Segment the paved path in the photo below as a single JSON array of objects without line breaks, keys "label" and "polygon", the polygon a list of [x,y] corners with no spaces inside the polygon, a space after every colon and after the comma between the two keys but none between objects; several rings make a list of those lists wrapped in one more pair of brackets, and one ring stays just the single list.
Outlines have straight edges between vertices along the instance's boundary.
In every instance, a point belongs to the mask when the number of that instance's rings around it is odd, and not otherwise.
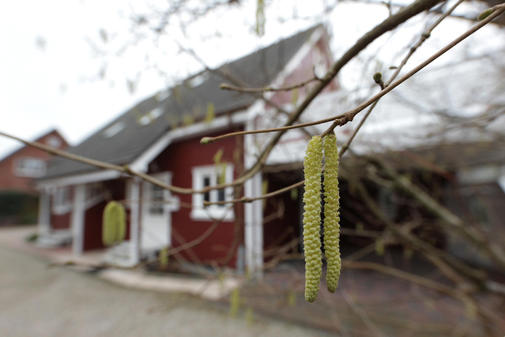
[{"label": "paved path", "polygon": [[227,315],[227,308],[185,295],[177,294],[166,294],[122,288],[98,279],[93,275],[77,272],[61,267],[48,267],[46,260],[5,246],[0,243],[0,337],[68,337],[93,336],[120,337],[139,336],[172,336],[176,337],[195,336],[276,336],[326,336],[323,333],[256,316],[253,323],[248,322],[243,318],[232,318]]}]

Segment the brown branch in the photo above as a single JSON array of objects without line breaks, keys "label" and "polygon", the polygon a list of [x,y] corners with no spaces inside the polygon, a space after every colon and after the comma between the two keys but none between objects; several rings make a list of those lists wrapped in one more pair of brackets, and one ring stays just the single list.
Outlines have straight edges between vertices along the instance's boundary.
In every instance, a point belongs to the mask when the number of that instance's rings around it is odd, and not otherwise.
[{"label": "brown branch", "polygon": [[[316,96],[330,83],[340,70],[347,63],[362,50],[377,38],[386,32],[393,29],[410,18],[435,5],[440,0],[417,0],[417,1],[401,10],[381,23],[362,37],[337,61],[329,72],[324,76],[296,110],[291,114],[286,124],[289,125],[295,122]],[[22,142],[27,145],[33,146],[53,154],[101,168],[115,170],[132,176],[136,176],[155,185],[171,191],[171,192],[183,194],[202,193],[212,190],[241,185],[258,171],[277,142],[285,131],[280,130],[270,141],[265,148],[255,164],[243,175],[231,183],[212,186],[199,190],[174,186],[166,184],[161,181],[151,177],[147,174],[135,171],[126,166],[120,166],[99,161],[58,150],[40,143],[30,142],[5,133],[0,133],[0,135]],[[493,13],[490,17],[494,17],[497,13]],[[490,20],[488,18],[482,22]]]},{"label": "brown branch", "polygon": [[220,86],[221,89],[226,90],[235,91],[245,93],[255,93],[272,92],[276,92],[289,91],[303,87],[313,82],[317,81],[321,81],[321,79],[315,76],[314,77],[296,84],[289,86],[276,88],[274,87],[252,88],[243,87],[232,85],[223,82]]},{"label": "brown branch", "polygon": [[33,147],[51,154],[71,160],[83,163],[92,166],[103,169],[111,170],[120,172],[130,176],[137,177],[145,181],[174,193],[185,194],[204,193],[215,189],[229,187],[235,185],[232,183],[219,185],[215,187],[210,186],[199,190],[189,188],[185,188],[167,184],[153,177],[148,174],[131,169],[130,167],[126,165],[122,166],[109,163],[74,154],[66,151],[37,142],[29,141],[13,135],[0,131],[0,135],[7,138],[18,141],[28,146]]},{"label": "brown branch", "polygon": [[342,235],[351,236],[365,237],[372,238],[377,238],[381,236],[381,232],[368,230],[362,229],[358,229],[342,228],[341,227],[340,232]]},{"label": "brown branch", "polygon": [[379,272],[403,279],[412,283],[446,294],[452,296],[459,296],[456,291],[449,287],[442,284],[423,277],[419,276],[391,267],[371,262],[353,261],[349,261],[344,259],[342,262],[343,268],[362,269],[373,270]]},{"label": "brown branch", "polygon": [[265,194],[260,197],[242,197],[237,199],[221,201],[213,202],[204,201],[204,206],[217,205],[223,205],[233,203],[249,203],[257,200],[269,198],[286,192],[294,188],[298,187],[303,186],[304,181],[301,181],[294,184],[288,186],[269,193]]},{"label": "brown branch", "polygon": [[[399,175],[390,165],[377,158],[368,158],[371,162],[375,163],[382,168],[386,175],[394,181],[394,186],[416,200],[430,212],[435,215],[449,225],[448,228],[453,230],[468,241],[473,243],[478,248],[484,252],[502,267],[505,267],[505,253],[502,248],[491,242],[483,235],[474,228],[469,226],[465,226],[464,222],[459,217],[443,206],[429,195],[410,181],[407,177]],[[505,10],[505,6],[502,8]]]},{"label": "brown branch", "polygon": [[[424,31],[416,44],[410,48],[408,53],[402,60],[400,64],[389,80],[385,83],[383,88],[389,86],[394,81],[408,61],[411,57],[418,49],[431,35],[434,29],[456,9],[464,0],[459,0],[446,12],[437,19],[429,28]],[[352,134],[344,145],[340,151],[342,155],[345,153],[361,128],[377,105],[381,99],[377,99],[369,108],[364,116],[360,121],[358,125]]]},{"label": "brown branch", "polygon": [[169,252],[170,255],[174,255],[182,251],[186,250],[195,246],[199,244],[211,235],[217,228],[217,226],[222,222],[218,221],[215,221],[210,227],[199,236],[193,240],[184,243],[180,246],[173,248],[170,249]]},{"label": "brown branch", "polygon": [[[494,19],[502,14],[505,10],[505,6],[500,5],[494,8],[498,8],[488,17],[461,35],[415,68],[397,81],[382,90],[377,94],[357,107],[343,114],[314,122],[304,123],[282,127],[269,129],[244,131],[230,133],[214,137],[203,137],[201,143],[208,143],[232,136],[278,131],[278,134],[270,141],[254,166],[240,178],[236,181],[246,180],[256,172],[262,165],[267,155],[269,154],[280,137],[284,132],[291,129],[319,124],[336,120],[322,135],[323,136],[333,131],[336,126],[343,125],[352,120],[354,116],[368,106],[375,102],[424,67],[475,32]],[[242,198],[226,201],[221,203],[238,203],[251,202],[271,197],[288,191],[304,184],[303,180],[294,184],[258,197],[250,198]],[[345,151],[341,151],[342,156]]]},{"label": "brown branch", "polygon": [[346,291],[341,291],[342,296],[344,300],[351,309],[361,320],[373,334],[377,337],[386,337],[386,336],[371,320],[365,310],[357,306],[355,302],[352,297],[348,295]]},{"label": "brown branch", "polygon": [[[376,39],[385,33],[395,28],[412,17],[432,7],[440,1],[438,0],[418,0],[388,18],[371,30],[365,34],[342,56],[316,85],[294,112],[290,114],[285,126],[291,125],[298,119],[308,106],[324,89],[336,76],[345,65]],[[272,137],[261,153],[253,166],[247,169],[245,173],[233,182],[237,185],[242,184],[256,174],[260,170],[267,158],[286,130],[281,130]]]},{"label": "brown branch", "polygon": [[[344,125],[353,120],[356,115],[363,110],[387,94],[438,58],[491,21],[502,14],[505,10],[505,6],[497,6],[498,8],[491,15],[474,26],[459,36],[437,52],[396,81],[391,84],[370,98],[353,109],[339,115],[305,123],[293,124],[298,118],[304,110],[300,112],[301,106],[304,109],[308,106],[308,102],[305,107],[305,101],[293,113],[285,126],[281,127],[271,128],[256,130],[249,130],[229,133],[214,137],[205,137],[200,141],[205,144],[229,137],[241,135],[278,132],[270,142],[269,145],[278,140],[282,134],[289,130],[299,128],[332,122],[334,123],[320,136],[323,136],[333,131],[335,127]],[[309,95],[306,100],[310,98],[310,103],[315,97],[311,99],[311,95],[323,84],[319,84]],[[325,76],[320,83],[324,83]],[[292,121],[294,115],[296,115],[296,119]],[[266,150],[270,147],[267,145]],[[261,159],[264,155],[260,155]]]},{"label": "brown branch", "polygon": [[[369,44],[386,32],[393,29],[410,18],[435,5],[440,0],[418,0],[391,16],[362,37],[336,62],[332,68],[309,94],[299,107],[291,114],[286,127],[295,122],[312,101],[338,73],[340,69]],[[120,166],[99,161],[66,152],[35,142],[30,142],[0,131],[0,135],[13,139],[53,154],[101,168],[114,170],[138,177],[155,185],[176,193],[184,194],[203,193],[212,190],[241,185],[259,170],[277,142],[287,129],[279,129],[279,131],[269,142],[254,165],[240,177],[231,183],[212,186],[199,190],[168,185],[146,174],[135,171],[126,166]],[[495,10],[492,14],[440,51],[445,52],[495,18],[505,12],[505,5],[494,6]],[[325,133],[330,132],[338,125],[343,125],[356,114],[367,106],[366,102],[341,117],[337,116],[327,121],[341,118],[341,123],[337,120]],[[396,87],[392,85],[386,88],[387,92],[381,92],[368,101],[368,105]],[[290,186],[293,188],[304,183],[300,182]],[[407,73],[402,79],[406,80]],[[263,199],[262,196],[254,200]],[[274,191],[270,194],[276,195]],[[301,123],[296,127],[301,127]],[[289,190],[285,188],[283,192]],[[353,111],[361,108],[359,111]]]},{"label": "brown branch", "polygon": [[469,277],[479,281],[485,279],[486,274],[480,270],[477,270],[468,266],[446,252],[435,247],[414,236],[406,230],[398,227],[386,217],[377,204],[372,198],[361,183],[356,183],[356,189],[360,195],[363,201],[371,212],[382,222],[385,224],[388,230],[411,245],[418,250],[422,252],[432,254],[443,259],[452,266]]},{"label": "brown branch", "polygon": [[374,252],[376,248],[375,243],[372,243],[368,245],[363,247],[356,251],[348,255],[345,259],[348,261],[358,260],[368,255],[369,254]]}]

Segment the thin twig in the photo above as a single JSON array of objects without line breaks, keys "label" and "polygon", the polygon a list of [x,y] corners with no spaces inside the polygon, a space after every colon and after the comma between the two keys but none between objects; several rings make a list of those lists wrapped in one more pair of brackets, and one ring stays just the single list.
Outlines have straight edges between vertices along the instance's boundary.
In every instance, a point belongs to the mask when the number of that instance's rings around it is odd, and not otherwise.
[{"label": "thin twig", "polygon": [[348,295],[346,291],[341,291],[342,296],[344,300],[355,314],[359,317],[371,332],[377,337],[386,337],[386,336],[371,320],[366,311],[356,305],[355,301],[353,299],[350,295]]},{"label": "thin twig", "polygon": [[[361,37],[333,66],[312,90],[294,112],[290,114],[286,126],[295,122],[319,93],[331,82],[343,67],[361,51],[376,39],[416,15],[432,7],[441,0],[418,0],[388,18]],[[280,131],[272,138],[260,155],[256,163],[241,176],[234,181],[230,183],[207,187],[201,190],[197,190],[178,187],[166,184],[141,172],[136,172],[128,167],[123,167],[79,156],[40,144],[23,140],[17,137],[2,133],[0,135],[23,142],[23,143],[66,158],[84,163],[101,168],[110,169],[138,177],[155,185],[173,192],[182,194],[203,193],[212,190],[241,185],[259,171],[267,157],[285,131]]]},{"label": "thin twig", "polygon": [[288,186],[269,193],[262,195],[262,197],[261,198],[257,197],[242,197],[237,199],[221,201],[212,202],[204,201],[204,206],[217,205],[223,205],[233,203],[249,203],[258,200],[272,197],[283,193],[288,191],[292,189],[303,185],[304,181],[301,181],[294,184]]},{"label": "thin twig", "polygon": [[313,82],[322,80],[315,76],[314,77],[296,84],[284,87],[275,88],[275,87],[252,88],[242,87],[237,86],[225,83],[222,83],[220,86],[221,89],[246,93],[255,93],[272,92],[276,92],[289,91],[303,87]]},{"label": "thin twig", "polygon": [[[385,95],[407,79],[462,41],[498,16],[505,12],[505,5],[492,7],[497,9],[491,15],[468,30],[436,53],[398,80],[382,90],[377,94],[357,107],[345,113],[338,116],[320,120],[315,122],[311,122],[270,129],[243,131],[235,132],[222,135],[215,137],[204,137],[202,140],[203,143],[209,143],[214,141],[232,136],[278,131],[281,132],[291,129],[325,123],[334,120],[336,121],[321,135],[323,136],[333,131],[336,126],[343,125],[354,118],[356,114]],[[271,197],[288,191],[304,184],[303,180],[283,188],[258,197],[248,198],[242,198],[230,200],[221,203],[221,204],[230,203],[238,203],[251,202]],[[210,206],[212,203],[208,203]]]},{"label": "thin twig", "polygon": [[229,133],[213,137],[206,137],[202,138],[202,143],[207,144],[229,137],[241,135],[266,133],[287,131],[293,129],[333,122],[333,124],[321,135],[323,136],[333,131],[335,127],[344,125],[353,120],[356,115],[363,110],[387,94],[428,65],[480,29],[495,18],[499,16],[505,11],[505,7],[499,6],[497,10],[488,17],[480,22],[452,41],[444,47],[396,81],[353,109],[339,115],[322,119],[315,121],[296,124],[273,128],[269,128],[257,130],[248,130]]},{"label": "thin twig", "polygon": [[[335,120],[333,124],[324,134],[331,132],[336,126],[345,124],[366,107],[392,90],[408,78],[467,37],[501,14],[505,11],[505,5],[497,5],[493,13],[420,65],[399,80],[356,108],[342,115],[308,124],[304,123],[275,129],[278,133],[272,138],[254,165],[243,175],[230,183],[207,187],[200,190],[179,187],[166,184],[161,181],[151,177],[147,174],[135,171],[127,166],[120,166],[99,161],[66,152],[35,142],[30,142],[0,131],[0,135],[19,141],[53,154],[101,168],[115,170],[132,176],[136,176],[155,185],[176,193],[184,194],[203,193],[212,190],[241,185],[256,173],[263,164],[263,162],[284,132],[290,128],[314,125]],[[287,124],[292,124],[313,100],[336,75],[342,67],[370,43],[383,34],[419,13],[435,5],[439,1],[431,0],[419,0],[390,17],[366,34],[351,47],[323,78],[320,82],[309,94],[302,104],[291,114]],[[293,188],[303,183],[303,181],[289,186]],[[256,133],[264,132],[262,130],[250,131]],[[265,197],[258,197],[253,200],[263,199]],[[274,190],[270,195],[276,195]],[[289,190],[285,188],[283,192]]]},{"label": "thin twig", "polygon": [[[427,29],[422,33],[420,38],[416,44],[410,48],[409,52],[402,60],[400,64],[389,80],[385,83],[385,87],[389,86],[399,74],[408,61],[411,57],[426,40],[430,37],[433,30],[446,18],[465,0],[460,0],[452,6],[449,10],[442,15]],[[371,105],[364,116],[360,121],[358,125],[352,134],[347,141],[343,146],[340,151],[342,156],[347,150],[359,131],[379,102],[381,100],[377,100]]]},{"label": "thin twig", "polygon": [[[381,36],[385,33],[395,28],[412,17],[437,4],[440,0],[418,0],[386,19],[378,25],[366,33],[336,61],[330,69],[312,89],[298,107],[289,116],[285,125],[290,125],[297,121],[308,106],[325,88],[337,75],[343,67],[371,43]],[[246,170],[247,171],[234,181],[233,184],[240,185],[255,175],[264,165],[266,160],[275,146],[286,131],[279,131],[271,138],[257,158],[254,164]]]},{"label": "thin twig", "polygon": [[167,184],[160,180],[153,177],[148,174],[131,169],[130,167],[126,165],[122,166],[109,163],[74,154],[66,151],[37,142],[29,141],[13,135],[0,131],[0,135],[7,138],[18,141],[28,146],[33,147],[51,154],[99,168],[116,171],[132,176],[137,177],[152,184],[175,193],[184,194],[204,193],[212,190],[215,188],[224,188],[233,185],[229,184],[225,184],[214,187],[208,187],[198,190],[189,188],[185,188]]}]

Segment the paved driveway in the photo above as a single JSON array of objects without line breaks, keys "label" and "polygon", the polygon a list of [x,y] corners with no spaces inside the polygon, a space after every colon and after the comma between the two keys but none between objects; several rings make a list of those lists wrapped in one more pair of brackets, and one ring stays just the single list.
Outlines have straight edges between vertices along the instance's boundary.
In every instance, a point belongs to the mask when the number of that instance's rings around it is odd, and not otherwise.
[{"label": "paved driveway", "polygon": [[98,279],[92,275],[77,272],[61,267],[49,267],[44,259],[8,248],[0,243],[0,337],[45,337],[116,336],[126,337],[133,336],[172,336],[176,337],[195,336],[293,336],[326,336],[323,333],[256,316],[254,323],[247,322],[244,318],[229,318],[226,307],[184,295],[158,293],[125,289]]}]

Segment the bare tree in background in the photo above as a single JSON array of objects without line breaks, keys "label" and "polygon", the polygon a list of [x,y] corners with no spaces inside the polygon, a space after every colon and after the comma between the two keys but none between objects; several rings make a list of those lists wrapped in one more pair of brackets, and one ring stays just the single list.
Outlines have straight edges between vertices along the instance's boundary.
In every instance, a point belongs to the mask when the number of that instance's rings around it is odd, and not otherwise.
[{"label": "bare tree in background", "polygon": [[[504,4],[487,2],[494,10],[486,17],[476,21],[472,7],[479,12],[487,6],[477,2],[418,0],[406,6],[385,3],[391,14],[382,22],[363,35],[348,49],[335,52],[333,64],[323,71],[315,68],[313,77],[283,88],[258,88],[236,79],[233,73],[220,74],[228,79],[221,87],[262,99],[272,107],[268,121],[277,125],[260,127],[253,136],[257,146],[257,160],[233,183],[214,187],[234,186],[236,191],[234,203],[247,203],[261,198],[266,201],[264,227],[272,218],[287,216],[281,200],[288,195],[296,200],[303,184],[299,162],[292,163],[288,170],[266,164],[281,138],[296,131],[308,140],[312,136],[336,131],[341,147],[341,201],[343,264],[343,278],[338,302],[330,293],[322,292],[318,305],[325,320],[333,324],[315,323],[339,331],[343,335],[439,335],[443,334],[496,336],[504,331],[505,267],[504,188],[503,173],[479,179],[481,172],[472,168],[479,164],[503,170],[505,90],[505,44],[497,39],[497,48],[480,48],[478,34],[472,37],[472,44],[448,62],[428,65],[476,31],[472,27],[492,25],[497,35],[503,37]],[[132,41],[115,50],[119,55],[147,40],[157,43],[167,38],[167,31],[176,24],[185,35],[198,22],[218,13],[253,7],[251,33],[261,35],[268,29],[268,12],[276,1],[222,1],[187,1],[181,0],[155,7],[149,12],[132,14]],[[254,286],[246,286],[241,299],[249,305],[268,311],[268,307],[259,298],[277,296],[280,310],[287,315],[303,304],[294,305],[303,287],[297,263],[289,266],[289,279],[282,286],[268,283],[269,275],[261,285],[265,294],[254,293]],[[334,98],[337,115],[313,115],[324,91],[349,64],[360,72],[358,85],[344,85]],[[269,258],[265,268],[274,269],[285,260],[301,259],[298,232],[280,238],[264,253]],[[452,16],[470,24],[435,49],[431,44],[432,53],[416,54],[425,42],[435,35],[438,24]],[[279,178],[279,186],[267,186],[263,196],[253,199],[242,197],[241,186],[255,174],[264,171]],[[65,157],[136,176],[177,193],[192,193],[196,191],[167,185],[129,168],[91,161],[41,146],[46,150]],[[386,292],[403,292],[399,302],[414,303],[416,309],[408,308],[395,320],[387,316],[400,314],[393,303],[387,303],[388,308],[380,311],[373,307],[373,299],[388,301],[396,297]],[[414,32],[408,45],[389,44],[388,38],[401,33],[413,17],[424,25],[423,30]],[[330,17],[329,13],[338,9],[339,2],[324,1],[319,16],[307,18],[288,7],[292,20],[311,22]],[[297,96],[290,108],[276,106],[268,100],[268,93],[279,90]],[[205,56],[180,43],[178,48],[200,66],[216,72]],[[365,51],[370,47],[389,50],[394,59],[388,64]],[[166,75],[172,70],[150,59],[144,68]],[[209,143],[227,137],[244,137],[251,130],[204,140]],[[169,253],[175,255],[200,243],[196,239]],[[445,320],[436,325],[430,316],[438,312]],[[138,83],[128,78],[128,86],[133,92]],[[299,318],[314,323],[314,314]],[[353,285],[354,280],[366,285],[361,289]],[[469,12],[456,14],[459,5]],[[102,31],[102,41],[109,40],[107,32]],[[141,79],[143,69],[139,66],[137,79]]]}]

